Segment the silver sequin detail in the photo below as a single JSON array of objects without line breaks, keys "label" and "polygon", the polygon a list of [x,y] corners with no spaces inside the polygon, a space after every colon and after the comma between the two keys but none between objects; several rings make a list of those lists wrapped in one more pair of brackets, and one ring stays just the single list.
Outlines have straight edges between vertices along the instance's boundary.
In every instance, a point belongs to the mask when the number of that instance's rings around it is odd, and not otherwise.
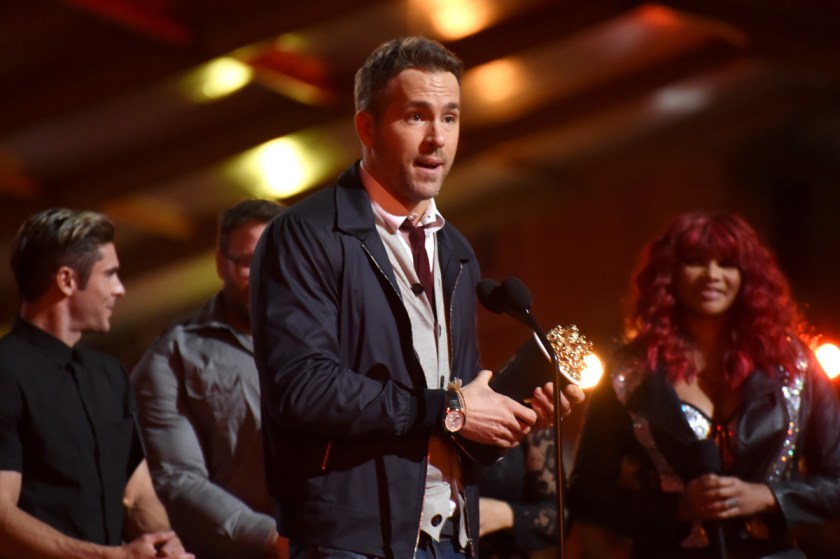
[{"label": "silver sequin detail", "polygon": [[788,423],[784,441],[779,454],[771,465],[767,475],[767,481],[777,481],[783,479],[789,479],[795,466],[794,459],[801,427],[801,397],[804,386],[805,376],[808,366],[808,359],[801,355],[797,360],[796,371],[791,374],[783,371],[786,383],[782,388],[782,392],[785,403]]},{"label": "silver sequin detail", "polygon": [[706,439],[711,435],[712,427],[711,421],[702,413],[691,405],[686,404],[682,404],[681,409],[692,431],[698,439]]}]

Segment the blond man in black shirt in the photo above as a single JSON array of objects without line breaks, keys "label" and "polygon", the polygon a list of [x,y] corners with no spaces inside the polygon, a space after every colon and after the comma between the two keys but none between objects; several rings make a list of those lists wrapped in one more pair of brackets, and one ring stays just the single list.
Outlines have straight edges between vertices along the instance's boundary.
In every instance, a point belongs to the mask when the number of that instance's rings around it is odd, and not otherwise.
[{"label": "blond man in black shirt", "polygon": [[119,278],[113,226],[105,216],[92,212],[50,209],[30,217],[19,230],[12,243],[11,263],[22,301],[20,314],[10,333],[0,339],[0,557],[36,559],[81,558],[127,559],[161,557],[191,558],[170,528],[166,514],[153,489],[135,426],[135,401],[123,367],[114,359],[78,343],[84,332],[108,332],[114,304],[126,293]]}]

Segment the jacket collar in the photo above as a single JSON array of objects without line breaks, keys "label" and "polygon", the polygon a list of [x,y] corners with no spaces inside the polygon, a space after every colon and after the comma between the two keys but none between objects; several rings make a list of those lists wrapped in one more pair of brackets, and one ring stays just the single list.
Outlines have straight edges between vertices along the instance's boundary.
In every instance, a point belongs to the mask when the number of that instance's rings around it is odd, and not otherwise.
[{"label": "jacket collar", "polygon": [[700,463],[700,449],[698,440],[685,419],[678,396],[664,374],[648,372],[644,367],[627,370],[626,375],[642,375],[630,382],[639,382],[627,396],[626,407],[634,421],[649,426],[636,432],[640,443],[645,447],[653,460],[654,464],[659,464],[662,459],[673,472],[685,483],[703,473]]},{"label": "jacket collar", "polygon": [[[644,374],[643,378],[628,397],[626,405],[630,413],[634,411],[648,420],[656,447],[678,475],[686,481],[701,473],[698,469],[696,449],[697,441],[682,412],[679,398],[664,374],[647,372],[642,368],[628,374]],[[751,395],[747,404],[741,408],[736,438],[740,453],[735,470],[732,474],[746,476],[748,472],[764,472],[769,465],[768,459],[759,457],[775,456],[774,450],[784,441],[786,424],[784,406],[779,393],[779,380],[761,370],[755,370],[745,381],[741,391]]]},{"label": "jacket collar", "polygon": [[696,437],[688,425],[681,410],[681,403],[672,385],[668,382],[663,374],[656,373],[654,374],[645,374],[645,378],[641,382],[628,401],[628,408],[640,410],[651,422],[656,424],[661,430],[683,444],[690,444]]},{"label": "jacket collar", "polygon": [[[357,238],[363,243],[374,259],[386,274],[393,285],[396,285],[396,279],[384,246],[376,230],[374,216],[369,195],[363,185],[359,172],[359,160],[340,175],[337,181],[335,192],[336,214],[336,226],[339,231]],[[450,226],[446,225],[437,235],[439,261],[445,294],[451,293],[460,271],[461,265],[472,257],[466,244],[456,242]]]},{"label": "jacket collar", "polygon": [[358,161],[343,172],[338,178],[335,191],[336,215],[336,225],[339,231],[354,236],[366,243],[372,235],[376,235],[375,221],[369,196],[364,188],[359,172],[360,161]]}]

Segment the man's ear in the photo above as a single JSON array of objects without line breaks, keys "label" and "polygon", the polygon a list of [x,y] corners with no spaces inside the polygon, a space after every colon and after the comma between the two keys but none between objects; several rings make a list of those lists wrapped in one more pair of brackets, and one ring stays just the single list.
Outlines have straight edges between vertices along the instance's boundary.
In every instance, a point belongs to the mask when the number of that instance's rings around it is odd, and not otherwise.
[{"label": "man's ear", "polygon": [[372,114],[366,111],[359,111],[355,113],[354,121],[355,129],[358,137],[367,148],[372,148],[375,135],[374,126],[374,118]]},{"label": "man's ear", "polygon": [[58,289],[66,296],[72,295],[78,288],[78,275],[72,268],[65,266],[61,266],[56,273],[55,278],[55,282]]}]

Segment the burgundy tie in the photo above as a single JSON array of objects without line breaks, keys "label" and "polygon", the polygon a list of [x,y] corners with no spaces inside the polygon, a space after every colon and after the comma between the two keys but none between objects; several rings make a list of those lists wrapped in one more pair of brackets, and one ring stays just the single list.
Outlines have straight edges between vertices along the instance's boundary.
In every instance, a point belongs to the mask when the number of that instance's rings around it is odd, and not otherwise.
[{"label": "burgundy tie", "polygon": [[433,277],[431,270],[427,251],[425,247],[425,232],[423,227],[415,227],[406,219],[402,224],[401,228],[408,231],[409,237],[409,243],[412,251],[414,267],[421,284],[433,309],[435,309],[435,296]]}]

